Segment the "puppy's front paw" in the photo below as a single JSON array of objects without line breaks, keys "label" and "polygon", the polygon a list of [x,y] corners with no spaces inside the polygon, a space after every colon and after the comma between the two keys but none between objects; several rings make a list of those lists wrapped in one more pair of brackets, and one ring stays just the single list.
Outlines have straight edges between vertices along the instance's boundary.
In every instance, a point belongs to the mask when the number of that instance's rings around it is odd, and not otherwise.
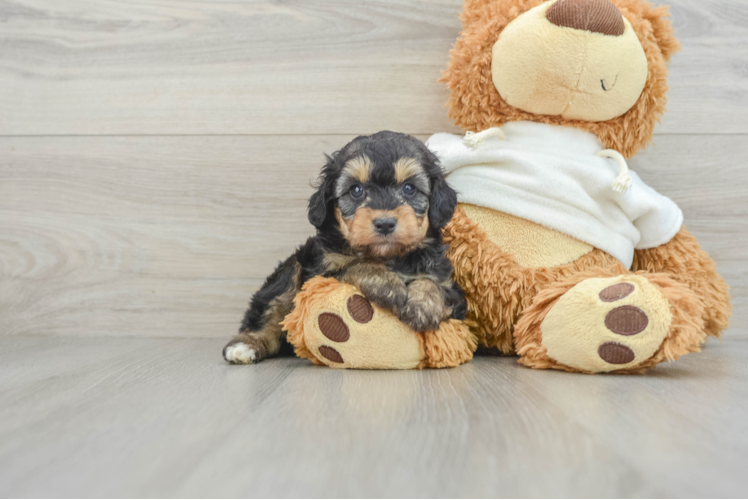
[{"label": "puppy's front paw", "polygon": [[400,319],[414,330],[418,332],[424,332],[438,329],[442,320],[443,312],[443,307],[434,307],[433,304],[415,302],[409,301],[400,315]]},{"label": "puppy's front paw", "polygon": [[414,330],[420,332],[438,329],[440,323],[447,316],[444,304],[444,298],[438,285],[432,281],[427,279],[419,279],[410,284],[408,288],[408,300],[400,315],[400,319]]},{"label": "puppy's front paw", "polygon": [[390,310],[397,315],[402,311],[406,304],[408,297],[408,291],[406,286],[400,281],[393,281],[377,283],[378,282],[365,282],[361,284],[361,291],[365,296],[369,300],[381,308]]},{"label": "puppy's front paw", "polygon": [[223,353],[224,359],[230,363],[235,364],[251,364],[257,362],[257,352],[248,345],[240,342],[235,344],[229,345],[224,348]]},{"label": "puppy's front paw", "polygon": [[262,350],[259,345],[250,338],[245,337],[243,338],[237,338],[231,341],[223,350],[223,356],[226,361],[233,364],[253,364],[262,360],[264,356],[262,356]]}]

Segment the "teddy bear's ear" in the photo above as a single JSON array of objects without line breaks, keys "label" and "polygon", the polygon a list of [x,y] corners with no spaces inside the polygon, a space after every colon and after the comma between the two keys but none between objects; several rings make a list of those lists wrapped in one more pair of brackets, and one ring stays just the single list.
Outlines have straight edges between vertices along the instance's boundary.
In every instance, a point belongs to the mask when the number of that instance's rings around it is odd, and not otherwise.
[{"label": "teddy bear's ear", "polygon": [[650,7],[644,10],[644,16],[651,24],[654,36],[666,61],[669,61],[673,54],[680,50],[680,44],[676,38],[672,24],[669,18],[669,8],[666,6]]},{"label": "teddy bear's ear", "polygon": [[516,18],[522,13],[542,3],[545,0],[464,0],[463,6],[463,10],[460,16],[464,29],[475,23],[486,24],[486,18],[506,17],[507,21]]},{"label": "teddy bear's ear", "polygon": [[460,15],[460,18],[464,27],[466,27],[473,23],[480,18],[480,15],[487,4],[489,0],[465,0],[463,3],[463,9]]}]

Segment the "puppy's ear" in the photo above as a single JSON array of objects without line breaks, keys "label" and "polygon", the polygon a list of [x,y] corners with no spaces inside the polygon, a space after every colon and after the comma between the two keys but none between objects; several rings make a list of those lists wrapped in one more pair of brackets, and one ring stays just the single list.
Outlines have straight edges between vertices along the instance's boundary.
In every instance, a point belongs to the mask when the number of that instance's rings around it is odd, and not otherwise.
[{"label": "puppy's ear", "polygon": [[441,172],[439,175],[433,178],[431,190],[431,195],[429,203],[429,226],[439,229],[443,227],[451,220],[457,205],[457,193],[450,187]]},{"label": "puppy's ear", "polygon": [[331,156],[326,155],[327,161],[321,172],[317,182],[317,191],[310,197],[308,208],[308,219],[317,229],[321,228],[333,208],[334,196],[335,174],[336,164],[335,155]]}]

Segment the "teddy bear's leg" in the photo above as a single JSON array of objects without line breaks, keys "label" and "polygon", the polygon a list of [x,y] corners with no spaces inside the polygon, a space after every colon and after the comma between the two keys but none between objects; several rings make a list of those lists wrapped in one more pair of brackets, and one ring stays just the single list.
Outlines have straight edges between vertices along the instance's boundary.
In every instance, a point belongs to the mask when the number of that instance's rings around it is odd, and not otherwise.
[{"label": "teddy bear's leg", "polygon": [[663,274],[624,274],[611,277],[612,272],[600,270],[572,276],[550,286],[539,293],[529,308],[524,311],[516,327],[515,336],[520,363],[535,368],[550,368],[588,373],[611,372],[637,372],[667,360],[673,360],[684,354],[697,351],[706,338],[702,326],[703,304],[689,288]]},{"label": "teddy bear's leg", "polygon": [[294,309],[285,319],[282,324],[288,333],[287,339],[294,347],[297,355],[311,360],[315,363],[337,368],[389,369],[403,369],[456,366],[470,360],[476,347],[476,340],[464,323],[456,320],[443,321],[438,330],[419,333],[412,330],[401,322],[389,311],[380,308],[370,302],[352,285],[339,282],[331,278],[316,277],[306,283],[301,293],[296,296]]},{"label": "teddy bear's leg", "polygon": [[644,271],[652,273],[667,273],[671,278],[688,286],[704,303],[703,316],[705,332],[709,335],[719,337],[728,326],[732,308],[730,301],[729,287],[717,272],[716,265],[709,255],[701,248],[696,238],[683,226],[678,234],[669,242],[654,248],[635,251],[632,269],[636,271]]}]

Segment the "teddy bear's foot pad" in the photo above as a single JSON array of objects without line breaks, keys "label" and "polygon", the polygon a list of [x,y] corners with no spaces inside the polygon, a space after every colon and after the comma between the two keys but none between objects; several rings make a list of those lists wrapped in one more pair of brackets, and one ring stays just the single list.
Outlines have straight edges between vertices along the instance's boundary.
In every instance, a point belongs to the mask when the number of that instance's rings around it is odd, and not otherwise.
[{"label": "teddy bear's foot pad", "polygon": [[666,337],[672,320],[669,304],[664,295],[644,277],[628,275],[611,278],[595,278],[584,280],[565,293],[552,308],[541,324],[542,344],[546,349],[549,357],[562,364],[580,370],[594,372],[605,372],[634,368],[652,356],[662,344]]},{"label": "teddy bear's foot pad", "polygon": [[354,287],[334,280],[317,278],[297,298],[295,311],[285,319],[291,332],[290,341],[295,345],[298,354],[334,368],[367,368],[372,369],[417,368],[426,356],[419,334],[410,330],[388,311],[377,308]]},{"label": "teddy bear's foot pad", "polygon": [[[319,315],[317,323],[321,333],[330,340],[336,343],[342,343],[347,342],[350,338],[350,330],[344,319],[335,313],[325,312]],[[358,323],[365,324],[373,320],[374,312],[372,305],[366,298],[357,294],[350,297],[346,303],[346,309],[351,318]],[[322,345],[317,348],[322,357],[336,364],[344,364],[345,362],[341,354],[335,348],[325,345]]]},{"label": "teddy bear's foot pad", "polygon": [[421,333],[413,331],[389,311],[375,306],[352,285],[341,283],[331,278],[316,277],[308,282],[301,293],[296,296],[294,311],[285,318],[283,324],[288,333],[288,340],[295,348],[297,355],[310,359],[314,362],[336,368],[399,369],[450,367],[469,361],[476,346],[476,340],[466,325],[459,321],[451,319],[443,322],[438,330]]}]

